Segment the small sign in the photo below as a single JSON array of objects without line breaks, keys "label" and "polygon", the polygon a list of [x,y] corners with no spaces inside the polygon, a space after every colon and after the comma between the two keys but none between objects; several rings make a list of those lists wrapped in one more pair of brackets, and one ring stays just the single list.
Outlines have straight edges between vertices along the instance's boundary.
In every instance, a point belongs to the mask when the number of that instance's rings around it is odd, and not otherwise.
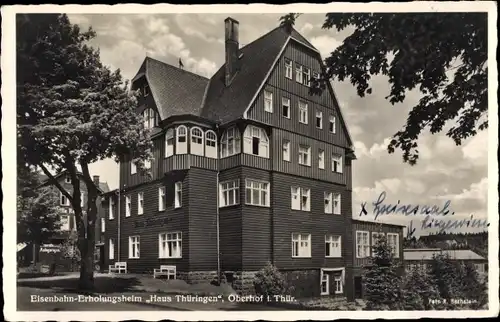
[{"label": "small sign", "polygon": [[60,247],[56,245],[42,245],[40,248],[40,253],[60,253],[61,251]]}]

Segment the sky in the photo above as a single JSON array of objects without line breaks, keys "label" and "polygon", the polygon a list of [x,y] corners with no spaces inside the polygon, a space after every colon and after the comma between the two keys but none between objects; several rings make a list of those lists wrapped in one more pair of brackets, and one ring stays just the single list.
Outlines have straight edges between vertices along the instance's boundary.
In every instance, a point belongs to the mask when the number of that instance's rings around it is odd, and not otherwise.
[{"label": "sky", "polygon": [[[404,124],[409,111],[418,101],[421,95],[418,91],[408,92],[405,102],[392,106],[385,98],[389,93],[388,77],[375,75],[372,79],[373,93],[362,98],[357,95],[354,87],[348,82],[334,82],[334,89],[354,143],[357,159],[353,164],[353,218],[360,219],[361,204],[366,202],[367,215],[363,216],[362,220],[374,220],[373,205],[383,191],[387,192],[384,203],[416,204],[442,207],[449,199],[453,216],[433,217],[437,219],[461,219],[465,218],[486,219],[488,186],[487,173],[488,145],[488,134],[485,130],[457,146],[444,133],[433,135],[426,133],[419,138],[420,159],[416,166],[411,166],[403,162],[400,153],[388,154],[387,147],[390,139]],[[231,16],[240,22],[240,45],[245,45],[266,33],[278,25],[281,14],[167,14],[157,15],[145,14],[127,15],[121,14],[69,15],[70,21],[86,29],[91,25],[98,35],[90,44],[100,48],[101,61],[113,69],[119,68],[126,79],[132,79],[147,55],[176,66],[180,57],[186,69],[207,77],[211,77],[224,61],[224,18]],[[325,18],[323,14],[304,14],[297,19],[295,28],[319,50],[324,58],[347,37],[352,30],[325,30],[321,28]],[[91,166],[92,174],[98,175],[113,189],[118,187],[118,165],[111,160],[103,160]],[[437,229],[420,229],[424,216],[393,215],[378,216],[377,221],[396,224],[409,225],[411,220],[416,235],[425,235]],[[478,231],[478,229],[462,228],[455,231]]]}]

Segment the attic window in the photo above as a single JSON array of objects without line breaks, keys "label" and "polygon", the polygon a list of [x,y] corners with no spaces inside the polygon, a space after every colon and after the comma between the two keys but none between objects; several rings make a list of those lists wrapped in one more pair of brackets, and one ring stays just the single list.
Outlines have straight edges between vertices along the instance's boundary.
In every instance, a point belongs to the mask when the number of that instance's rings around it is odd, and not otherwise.
[{"label": "attic window", "polygon": [[145,84],[143,89],[143,93],[144,97],[147,97],[150,93],[150,89],[148,84]]}]

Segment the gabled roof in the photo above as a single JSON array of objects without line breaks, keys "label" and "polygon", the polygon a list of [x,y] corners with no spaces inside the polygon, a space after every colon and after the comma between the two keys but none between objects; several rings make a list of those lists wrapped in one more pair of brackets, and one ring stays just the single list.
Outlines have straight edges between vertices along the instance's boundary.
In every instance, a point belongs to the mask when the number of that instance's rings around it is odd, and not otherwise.
[{"label": "gabled roof", "polygon": [[172,116],[185,114],[200,115],[201,105],[205,91],[208,82],[207,78],[173,66],[150,57],[146,57],[134,79],[135,80],[144,75],[147,81],[158,110],[161,119],[163,120]]},{"label": "gabled roof", "polygon": [[[99,184],[98,189],[103,193],[105,193],[109,191],[109,185],[106,183],[108,182],[99,182]],[[45,174],[41,173],[39,173],[38,176],[40,182],[40,186],[42,186],[48,182],[49,178]],[[66,171],[63,171],[54,176],[55,180],[56,179],[60,177],[66,173],[68,171],[64,170]],[[82,175],[79,171],[78,174],[78,175]]]}]

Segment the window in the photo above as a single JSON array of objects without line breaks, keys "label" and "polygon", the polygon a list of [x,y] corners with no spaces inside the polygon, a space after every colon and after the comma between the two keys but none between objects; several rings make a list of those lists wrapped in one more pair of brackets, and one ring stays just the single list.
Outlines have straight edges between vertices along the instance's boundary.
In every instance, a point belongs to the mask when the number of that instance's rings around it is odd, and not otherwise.
[{"label": "window", "polygon": [[60,224],[61,222],[60,230],[63,231],[69,231],[70,229],[70,216],[68,215],[61,215],[60,218]]},{"label": "window", "polygon": [[477,272],[481,274],[486,272],[485,265],[482,263],[478,263],[474,264],[474,266]]},{"label": "window", "polygon": [[310,147],[302,145],[300,145],[299,148],[299,164],[303,165],[310,166],[311,162],[310,155]]},{"label": "window", "polygon": [[381,232],[372,232],[372,246],[374,246],[378,243],[377,242],[380,238],[385,236],[385,234]]},{"label": "window", "polygon": [[285,117],[290,119],[290,99],[288,98],[282,98],[282,115]]},{"label": "window", "polygon": [[182,182],[176,182],[175,185],[175,196],[174,207],[176,208],[180,208],[182,205]]},{"label": "window", "polygon": [[321,295],[329,295],[329,276],[328,274],[322,273],[321,276]]},{"label": "window", "polygon": [[239,204],[239,180],[232,180],[234,181],[229,181],[220,183],[219,188],[220,186],[220,203],[219,207],[223,207],[228,206]]},{"label": "window", "polygon": [[60,205],[63,206],[69,206],[70,204],[69,200],[65,195],[64,196],[62,192],[60,192]]},{"label": "window", "polygon": [[150,89],[148,84],[145,84],[143,88],[143,93],[144,97],[147,97],[150,93]]},{"label": "window", "polygon": [[105,222],[106,224],[105,218],[101,218],[101,232],[104,233],[105,231]]},{"label": "window", "polygon": [[175,232],[173,233],[167,233],[159,234],[159,258],[182,258],[182,232]]},{"label": "window", "polygon": [[395,233],[387,233],[387,242],[390,247],[391,247],[394,258],[399,258],[399,234]]},{"label": "window", "polygon": [[310,189],[308,189],[297,187],[291,187],[291,209],[298,210],[306,211],[310,211]]},{"label": "window", "polygon": [[222,158],[230,156],[237,154],[241,152],[240,143],[240,134],[238,129],[234,127],[228,129],[227,130],[224,134],[221,141],[221,156]]},{"label": "window", "polygon": [[140,258],[140,237],[138,236],[130,236],[129,239],[129,258],[132,259],[136,259]]},{"label": "window", "polygon": [[125,199],[125,215],[126,217],[130,217],[131,213],[131,196],[126,196]]},{"label": "window", "polygon": [[135,162],[133,161],[131,161],[131,174],[136,174],[137,172],[137,167]]},{"label": "window", "polygon": [[319,73],[314,71],[312,73],[312,78],[315,80],[319,80]]},{"label": "window", "polygon": [[177,138],[176,145],[176,154],[186,154],[187,152],[187,130],[186,126],[180,125],[182,126],[177,127],[176,132],[176,140]]},{"label": "window", "polygon": [[310,81],[311,73],[310,69],[304,67],[303,76],[303,84],[307,86],[310,86]]},{"label": "window", "polygon": [[325,257],[341,257],[341,236],[333,235],[326,235],[325,238]]},{"label": "window", "polygon": [[332,172],[340,173],[344,172],[342,170],[342,156],[339,154],[334,154],[336,153],[332,154]]},{"label": "window", "polygon": [[166,133],[165,142],[166,142],[165,149],[165,157],[169,157],[173,155],[174,153],[174,130],[172,129],[168,129]]},{"label": "window", "polygon": [[286,140],[284,141],[283,142],[282,148],[283,154],[283,160],[286,161],[290,161],[290,141]]},{"label": "window", "polygon": [[154,110],[150,108],[146,109],[142,112],[142,113],[144,125],[144,128],[149,129],[150,129],[156,126],[156,114]]},{"label": "window", "polygon": [[151,160],[145,160],[144,163],[144,168],[146,169],[150,169],[151,167]]},{"label": "window", "polygon": [[244,153],[258,156],[267,158],[269,157],[268,153],[269,149],[269,141],[265,130],[255,126],[250,125],[246,127],[244,134]]},{"label": "window", "polygon": [[316,111],[316,126],[318,129],[322,129],[323,128],[323,124],[322,113],[321,111]]},{"label": "window", "polygon": [[335,287],[335,294],[339,294],[343,293],[343,283],[342,274],[336,274],[334,275]]},{"label": "window", "polygon": [[204,138],[203,139],[204,134],[202,130],[201,129],[197,127],[193,127],[190,131],[191,140],[190,149],[191,154],[204,156],[203,144]]},{"label": "window", "polygon": [[296,80],[297,82],[302,84],[303,82],[303,67],[300,65],[296,63]]},{"label": "window", "polygon": [[308,124],[308,107],[307,103],[301,101],[300,100],[298,104],[299,108],[299,122],[304,124]]},{"label": "window", "polygon": [[328,214],[332,214],[333,212],[333,193],[329,192],[324,192],[324,213]]},{"label": "window", "polygon": [[325,168],[324,151],[325,150],[319,149],[318,154],[318,167],[319,169],[323,169]]},{"label": "window", "polygon": [[292,234],[292,257],[311,257],[311,235],[309,234]]},{"label": "window", "polygon": [[71,178],[68,174],[66,177],[65,175],[65,183],[71,183]]},{"label": "window", "polygon": [[83,207],[84,207],[85,203],[85,192],[82,191],[80,194],[80,206]]},{"label": "window", "polygon": [[159,201],[158,206],[158,210],[160,211],[164,211],[165,209],[165,187],[160,187],[158,190],[158,199]]},{"label": "window", "polygon": [[336,133],[336,120],[335,116],[331,115],[329,119],[329,131],[332,133]]},{"label": "window", "polygon": [[340,215],[341,213],[341,194],[339,193],[334,193],[333,196],[333,214]]},{"label": "window", "polygon": [[112,220],[114,219],[114,206],[115,202],[113,198],[114,197],[109,197],[109,219]]},{"label": "window", "polygon": [[269,91],[265,90],[267,91],[264,91],[264,110],[267,112],[272,113],[273,111],[273,93]]},{"label": "window", "polygon": [[290,59],[286,59],[285,57],[285,77],[292,79],[293,77],[292,73],[293,69],[292,62]]},{"label": "window", "polygon": [[111,239],[110,237],[109,242],[109,248],[108,253],[109,251],[108,256],[111,261],[112,260],[114,259],[114,250],[115,246],[114,239]]},{"label": "window", "polygon": [[143,192],[139,192],[141,193],[138,193],[138,215],[142,215],[144,212],[144,196]]},{"label": "window", "polygon": [[370,255],[370,249],[369,232],[367,231],[356,231],[356,257],[358,258],[362,258],[369,257]]},{"label": "window", "polygon": [[246,204],[258,206],[265,206],[269,207],[270,202],[269,197],[269,183],[267,182],[259,181],[251,179],[245,179],[246,195]]},{"label": "window", "polygon": [[205,134],[205,153],[206,157],[213,158],[217,158],[217,136],[215,132],[211,130],[207,130]]}]

